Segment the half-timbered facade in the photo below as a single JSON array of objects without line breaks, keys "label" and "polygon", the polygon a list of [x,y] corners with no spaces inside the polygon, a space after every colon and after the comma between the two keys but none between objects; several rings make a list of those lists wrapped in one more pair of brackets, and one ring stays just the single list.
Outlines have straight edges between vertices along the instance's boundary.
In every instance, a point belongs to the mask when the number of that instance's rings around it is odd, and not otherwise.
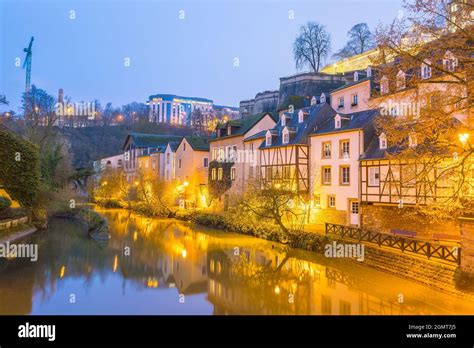
[{"label": "half-timbered facade", "polygon": [[310,164],[310,150],[309,135],[326,121],[334,116],[337,113],[327,104],[319,104],[298,110],[292,113],[288,112],[282,113],[276,126],[266,132],[264,140],[260,146],[259,162],[260,166],[260,176],[262,187],[272,187],[279,188],[296,192],[301,195],[308,197],[309,192]]}]

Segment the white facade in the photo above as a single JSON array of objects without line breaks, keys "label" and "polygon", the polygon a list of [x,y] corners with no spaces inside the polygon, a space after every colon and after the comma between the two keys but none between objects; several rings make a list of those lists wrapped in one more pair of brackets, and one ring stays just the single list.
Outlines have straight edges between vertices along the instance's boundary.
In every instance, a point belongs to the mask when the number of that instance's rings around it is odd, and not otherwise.
[{"label": "white facade", "polygon": [[171,181],[175,180],[176,176],[175,173],[176,153],[173,149],[169,143],[168,144],[164,153],[163,177],[165,181]]}]

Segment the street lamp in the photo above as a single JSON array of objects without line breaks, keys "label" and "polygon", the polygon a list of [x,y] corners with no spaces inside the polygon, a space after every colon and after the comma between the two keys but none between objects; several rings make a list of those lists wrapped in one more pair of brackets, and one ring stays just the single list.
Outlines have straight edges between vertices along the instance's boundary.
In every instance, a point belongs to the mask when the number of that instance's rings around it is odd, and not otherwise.
[{"label": "street lamp", "polygon": [[468,142],[469,137],[469,133],[462,133],[458,134],[458,137],[460,141],[463,145]]}]

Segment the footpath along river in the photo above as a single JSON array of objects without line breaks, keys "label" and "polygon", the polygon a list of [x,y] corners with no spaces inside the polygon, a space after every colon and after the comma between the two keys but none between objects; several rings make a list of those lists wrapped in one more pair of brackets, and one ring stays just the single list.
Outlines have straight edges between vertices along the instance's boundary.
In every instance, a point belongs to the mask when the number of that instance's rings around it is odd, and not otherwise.
[{"label": "footpath along river", "polygon": [[358,315],[441,314],[474,314],[474,302],[466,297],[456,296],[395,276],[343,259],[328,259],[319,254],[297,250],[256,238],[210,229],[179,221],[167,219],[150,219],[118,209],[100,210],[109,221],[111,240],[102,244],[88,238],[76,222],[64,219],[52,219],[47,231],[37,233],[16,243],[38,243],[38,261],[32,262],[28,259],[0,259],[0,314],[270,314]]}]

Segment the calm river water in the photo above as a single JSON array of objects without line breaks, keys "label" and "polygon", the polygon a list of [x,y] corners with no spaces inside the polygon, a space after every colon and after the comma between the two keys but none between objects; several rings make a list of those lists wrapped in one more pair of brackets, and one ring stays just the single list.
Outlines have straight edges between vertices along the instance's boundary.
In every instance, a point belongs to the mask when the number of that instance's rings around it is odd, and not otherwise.
[{"label": "calm river water", "polygon": [[[0,314],[254,314],[363,314],[474,314],[474,302],[447,294],[346,260],[328,259],[321,255],[292,249],[252,237],[212,230],[173,220],[148,219],[122,210],[101,211],[109,220],[111,239],[105,243],[98,243],[86,237],[82,229],[74,222],[62,219],[53,219],[47,231],[38,233],[21,243],[39,243],[39,256],[36,262],[23,259],[0,259]],[[403,303],[398,302],[403,294]]]}]

